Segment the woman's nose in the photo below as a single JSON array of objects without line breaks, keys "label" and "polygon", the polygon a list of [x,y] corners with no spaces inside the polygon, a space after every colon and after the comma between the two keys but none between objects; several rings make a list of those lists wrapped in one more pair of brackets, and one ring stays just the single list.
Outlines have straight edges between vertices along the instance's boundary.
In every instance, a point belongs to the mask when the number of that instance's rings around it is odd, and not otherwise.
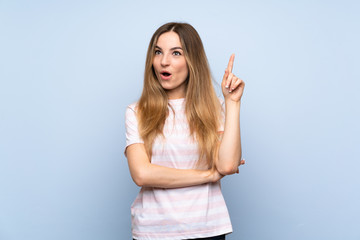
[{"label": "woman's nose", "polygon": [[161,65],[164,66],[168,66],[170,64],[170,60],[168,55],[164,54],[163,56],[162,54]]}]

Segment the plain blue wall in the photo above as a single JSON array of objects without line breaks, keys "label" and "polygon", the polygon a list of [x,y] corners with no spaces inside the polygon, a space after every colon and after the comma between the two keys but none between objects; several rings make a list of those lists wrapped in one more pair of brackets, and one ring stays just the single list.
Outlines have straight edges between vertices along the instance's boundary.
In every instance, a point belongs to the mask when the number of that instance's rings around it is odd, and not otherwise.
[{"label": "plain blue wall", "polygon": [[215,80],[219,82],[231,52],[236,54],[234,72],[247,83],[242,103],[241,120],[244,155],[247,162],[241,169],[239,175],[226,177],[223,181],[223,191],[235,230],[228,238],[233,240],[342,239],[360,239],[360,138],[360,129],[359,18],[360,7],[358,1],[280,1],[204,1],[83,1],[26,1],[0,0],[0,240],[109,240],[130,239],[130,206],[139,189],[131,180],[124,154],[124,112],[127,105],[137,100],[141,92],[146,49],[152,33],[161,25],[169,21],[183,21],[191,23],[202,37]]}]

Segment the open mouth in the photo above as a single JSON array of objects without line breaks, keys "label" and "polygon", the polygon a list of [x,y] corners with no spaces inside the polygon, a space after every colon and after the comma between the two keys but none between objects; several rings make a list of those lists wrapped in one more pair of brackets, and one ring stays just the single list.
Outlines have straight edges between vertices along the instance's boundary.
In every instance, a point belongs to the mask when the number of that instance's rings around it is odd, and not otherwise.
[{"label": "open mouth", "polygon": [[160,74],[165,77],[167,77],[171,76],[171,73],[170,73],[166,71],[162,71]]}]

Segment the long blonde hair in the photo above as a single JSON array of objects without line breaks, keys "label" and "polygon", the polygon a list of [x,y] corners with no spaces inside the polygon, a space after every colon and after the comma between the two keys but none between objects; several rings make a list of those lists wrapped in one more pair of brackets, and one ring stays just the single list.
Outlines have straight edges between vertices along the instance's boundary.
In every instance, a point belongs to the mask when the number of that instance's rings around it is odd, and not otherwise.
[{"label": "long blonde hair", "polygon": [[221,107],[213,86],[212,79],[209,66],[202,42],[198,33],[192,26],[186,23],[178,23],[172,22],[163,25],[155,31],[150,41],[148,48],[145,67],[143,91],[137,106],[137,116],[139,124],[139,133],[144,142],[148,156],[151,158],[152,154],[152,146],[156,137],[163,134],[163,130],[166,119],[169,113],[168,106],[168,97],[165,91],[160,84],[155,74],[153,66],[153,61],[155,50],[155,46],[160,35],[164,33],[172,31],[178,34],[184,53],[188,68],[189,74],[186,87],[185,106],[185,111],[190,130],[190,134],[195,138],[198,143],[199,151],[199,159],[198,163],[206,163],[209,168],[214,168],[215,161],[217,158],[219,139],[218,138],[218,130],[220,122],[221,111]]}]

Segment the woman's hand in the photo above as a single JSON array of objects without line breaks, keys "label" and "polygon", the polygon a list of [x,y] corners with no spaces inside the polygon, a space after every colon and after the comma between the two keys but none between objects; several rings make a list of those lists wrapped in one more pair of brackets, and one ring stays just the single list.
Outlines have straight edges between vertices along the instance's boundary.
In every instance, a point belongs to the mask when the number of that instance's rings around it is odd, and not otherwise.
[{"label": "woman's hand", "polygon": [[221,174],[220,173],[217,169],[213,169],[215,170],[211,170],[212,180],[213,183],[218,181],[225,176]]},{"label": "woman's hand", "polygon": [[232,73],[233,66],[235,55],[236,54],[232,54],[230,58],[229,62],[224,74],[221,86],[225,101],[230,100],[235,101],[233,102],[238,102],[240,101],[243,94],[244,87],[245,85],[244,81],[243,81]]},{"label": "woman's hand", "polygon": [[[245,159],[241,159],[243,160],[240,160],[239,165],[240,166],[245,164]],[[236,172],[237,173],[239,173],[239,166]]]}]

